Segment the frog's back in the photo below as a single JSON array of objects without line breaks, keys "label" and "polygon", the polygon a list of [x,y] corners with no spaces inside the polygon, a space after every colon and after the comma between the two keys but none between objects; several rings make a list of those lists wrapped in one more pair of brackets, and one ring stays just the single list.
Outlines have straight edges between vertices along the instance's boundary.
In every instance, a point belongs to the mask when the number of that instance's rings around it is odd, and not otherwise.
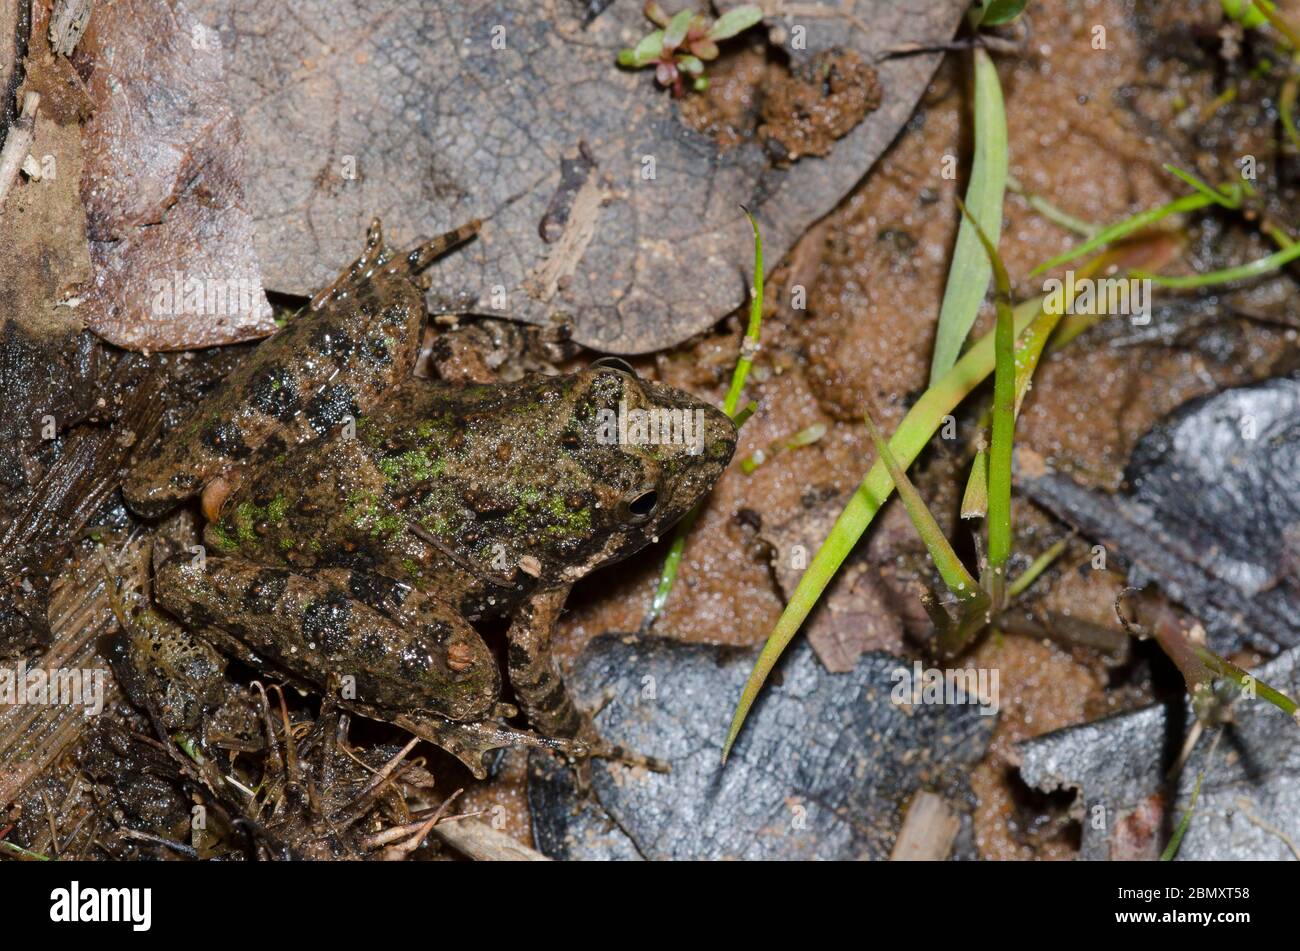
[{"label": "frog's back", "polygon": [[156,515],[194,494],[219,475],[228,475],[232,481],[247,467],[330,432],[380,401],[386,392],[408,376],[418,354],[424,318],[423,294],[416,273],[432,256],[470,237],[477,229],[476,221],[402,257],[385,246],[377,222],[371,226],[364,254],[313,300],[310,309],[263,343],[222,383],[178,430],[156,444],[128,473],[122,487],[127,501],[140,514]]}]

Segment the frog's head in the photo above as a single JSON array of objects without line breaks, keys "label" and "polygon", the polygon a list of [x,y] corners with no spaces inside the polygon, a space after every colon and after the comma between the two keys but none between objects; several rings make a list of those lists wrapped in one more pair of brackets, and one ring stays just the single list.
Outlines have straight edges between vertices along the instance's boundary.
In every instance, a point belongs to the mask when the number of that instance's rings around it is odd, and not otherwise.
[{"label": "frog's head", "polygon": [[571,377],[567,392],[567,416],[557,442],[563,470],[572,472],[575,485],[591,502],[593,530],[584,551],[574,551],[559,574],[570,582],[601,566],[625,558],[661,537],[707,495],[730,461],[737,440],[733,420],[717,408],[680,390],[640,378],[626,362],[608,357]]}]

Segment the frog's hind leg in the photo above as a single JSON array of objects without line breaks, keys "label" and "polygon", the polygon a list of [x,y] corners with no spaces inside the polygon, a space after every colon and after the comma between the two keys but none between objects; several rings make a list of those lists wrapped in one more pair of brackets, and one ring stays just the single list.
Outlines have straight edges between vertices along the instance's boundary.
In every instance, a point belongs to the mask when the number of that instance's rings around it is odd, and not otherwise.
[{"label": "frog's hind leg", "polygon": [[476,220],[402,255],[385,245],[379,221],[373,221],[361,256],[313,298],[308,310],[265,341],[212,391],[187,422],[141,455],[122,483],[126,500],[137,513],[154,518],[178,502],[199,494],[215,479],[224,479],[223,491],[236,489],[261,446],[275,456],[297,445],[329,435],[372,412],[396,386],[410,377],[421,347],[425,317],[423,294],[417,283],[417,270],[477,232]]},{"label": "frog's hind leg", "polygon": [[411,274],[418,274],[426,269],[435,260],[450,250],[474,237],[481,228],[481,220],[475,218],[450,231],[419,243],[405,254],[406,267]]},{"label": "frog's hind leg", "polygon": [[576,738],[584,745],[587,756],[618,761],[666,773],[670,768],[660,760],[639,754],[605,740],[596,729],[591,717],[578,711],[555,664],[551,647],[551,636],[569,591],[569,586],[535,594],[521,606],[508,631],[508,672],[518,700],[533,727],[547,736]]},{"label": "frog's hind leg", "polygon": [[474,237],[481,227],[481,219],[473,219],[448,232],[418,243],[407,252],[397,254],[383,241],[381,220],[377,217],[370,222],[362,254],[338,275],[336,279],[317,293],[310,302],[310,310],[319,310],[328,303],[341,300],[353,294],[356,288],[374,279],[377,274],[415,278],[438,258]]}]

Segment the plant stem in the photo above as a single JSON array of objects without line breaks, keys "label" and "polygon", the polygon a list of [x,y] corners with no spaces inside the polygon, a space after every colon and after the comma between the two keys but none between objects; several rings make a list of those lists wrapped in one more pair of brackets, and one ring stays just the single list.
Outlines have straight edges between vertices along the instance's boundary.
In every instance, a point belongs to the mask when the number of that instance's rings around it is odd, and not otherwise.
[{"label": "plant stem", "polygon": [[976,221],[970,217],[965,205],[961,204],[962,213],[971,223],[990,262],[994,279],[996,322],[994,347],[995,373],[991,444],[988,456],[987,489],[987,508],[988,556],[990,572],[989,589],[994,611],[1005,605],[1006,579],[1005,567],[1011,551],[1011,474],[1016,410],[1015,323],[1011,302],[1009,277],[995,245]]},{"label": "plant stem", "polygon": [[1069,540],[1064,538],[1059,540],[1033,561],[1029,567],[1009,586],[1007,591],[1008,599],[1016,598],[1021,594],[1063,553]]}]

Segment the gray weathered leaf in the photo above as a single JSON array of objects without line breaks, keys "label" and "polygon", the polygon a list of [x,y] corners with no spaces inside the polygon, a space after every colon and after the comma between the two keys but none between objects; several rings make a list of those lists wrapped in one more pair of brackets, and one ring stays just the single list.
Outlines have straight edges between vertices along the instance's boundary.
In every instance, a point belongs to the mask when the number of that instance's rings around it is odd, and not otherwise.
[{"label": "gray weathered leaf", "polygon": [[[569,317],[579,342],[614,352],[647,352],[670,345],[706,328],[746,299],[753,238],[738,206],[746,203],[760,219],[772,267],[808,226],[831,209],[863,176],[906,121],[938,61],[931,54],[877,62],[884,102],[822,158],[775,168],[754,136],[727,151],[680,120],[680,103],[654,85],[653,72],[618,69],[615,56],[653,29],[635,1],[612,4],[584,27],[585,3],[561,2],[539,6],[529,0],[331,3],[326,0],[225,0],[205,6],[205,17],[219,30],[246,144],[248,200],[257,224],[257,248],[268,288],[307,295],[354,257],[367,220],[378,214],[399,243],[444,231],[474,216],[485,220],[481,238],[435,266],[429,303],[436,309],[496,314],[541,324],[556,313]],[[780,23],[806,28],[807,48],[793,53],[795,60],[832,46],[849,46],[866,58],[898,42],[946,40],[959,23],[965,0],[858,0],[855,17],[869,32],[833,12]],[[540,232],[558,191],[569,206],[562,233],[548,242]],[[585,144],[593,162],[577,182],[562,176],[562,166]],[[655,179],[641,178],[653,158]]]},{"label": "gray weathered leaf", "polygon": [[1020,487],[1029,496],[1123,556],[1131,564],[1130,582],[1138,586],[1154,581],[1166,595],[1181,603],[1204,624],[1214,649],[1226,653],[1247,644],[1269,651],[1295,644],[1300,635],[1300,480],[1300,377],[1292,376],[1227,390],[1186,404],[1142,438],[1131,459],[1124,478],[1131,492],[1119,495],[1090,492],[1060,473],[1021,473]]},{"label": "gray weathered leaf", "polygon": [[[1021,775],[1029,785],[1045,791],[1072,788],[1081,791],[1075,808],[1082,821],[1082,856],[1093,859],[1132,857],[1131,830],[1136,824],[1151,830],[1148,855],[1153,858],[1163,850],[1189,804],[1198,773],[1205,771],[1196,809],[1177,856],[1181,860],[1257,859],[1262,860],[1297,859],[1294,843],[1300,842],[1300,788],[1294,780],[1300,768],[1300,727],[1277,708],[1261,700],[1242,700],[1212,756],[1211,730],[1206,730],[1172,785],[1165,779],[1194,721],[1189,706],[1157,706],[1048,734],[1021,744]],[[1293,696],[1300,687],[1300,648],[1293,648],[1254,672],[1260,679]]]},{"label": "gray weathered leaf", "polygon": [[741,859],[886,858],[898,832],[903,807],[917,787],[935,788],[955,799],[967,798],[964,774],[983,754],[996,719],[973,705],[900,707],[891,701],[892,671],[908,663],[880,652],[866,654],[849,674],[828,674],[803,640],[792,648],[782,668],[782,682],[763,693],[726,767],[720,765],[721,744],[732,707],[753,663],[752,652],[654,638],[630,643],[609,634],[589,644],[568,679],[581,705],[593,710],[609,699],[595,721],[605,737],[639,752],[669,760],[673,772],[664,775],[595,761],[591,783],[604,815],[593,806],[575,814],[566,771],[548,766],[549,756],[533,757],[529,784],[535,836],[542,851],[564,858]]}]

